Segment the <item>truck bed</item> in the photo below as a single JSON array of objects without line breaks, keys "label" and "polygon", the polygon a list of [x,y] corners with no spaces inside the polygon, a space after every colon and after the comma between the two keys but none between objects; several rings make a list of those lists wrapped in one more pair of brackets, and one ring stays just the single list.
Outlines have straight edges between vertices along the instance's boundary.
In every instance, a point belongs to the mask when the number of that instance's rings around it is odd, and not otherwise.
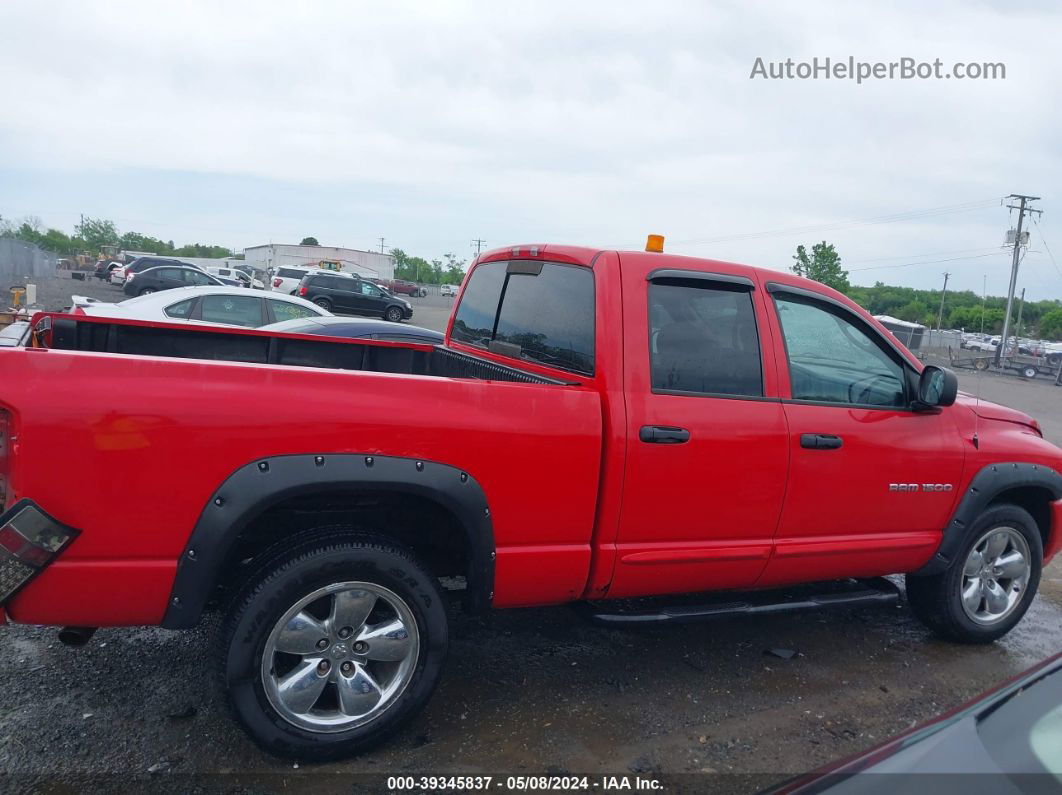
[{"label": "truck bed", "polygon": [[[63,555],[9,603],[11,615],[18,621],[87,625],[158,624],[170,591],[179,557],[197,520],[219,486],[240,467],[274,456],[340,454],[404,458],[446,464],[475,478],[488,500],[497,555],[495,606],[562,602],[580,597],[587,582],[602,452],[601,395],[591,387],[566,384],[441,347],[366,340],[344,340],[212,327],[55,315],[36,317],[35,347],[0,349],[0,408],[10,412],[17,441],[11,459],[9,503],[26,496],[82,533]],[[115,582],[129,595],[116,607]]]},{"label": "truck bed", "polygon": [[564,382],[478,358],[440,346],[371,340],[324,338],[318,335],[289,334],[237,328],[222,328],[203,325],[154,323],[131,320],[60,314],[56,313],[35,317],[34,326],[43,345],[53,349],[297,366],[546,384],[560,384]]}]

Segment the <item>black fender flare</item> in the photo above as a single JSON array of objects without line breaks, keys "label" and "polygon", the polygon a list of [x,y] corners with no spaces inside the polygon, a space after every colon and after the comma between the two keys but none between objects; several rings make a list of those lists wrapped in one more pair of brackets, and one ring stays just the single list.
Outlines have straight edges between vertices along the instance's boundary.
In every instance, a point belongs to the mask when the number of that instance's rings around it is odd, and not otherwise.
[{"label": "black fender flare", "polygon": [[[921,568],[911,574],[918,576],[937,574],[947,569],[965,541],[969,527],[992,501],[1000,494],[1010,489],[1024,487],[1041,487],[1051,492],[1053,501],[1062,498],[1062,474],[1047,466],[1029,463],[1009,462],[987,465],[980,470],[971,481],[943,532],[941,542],[934,556]],[[1051,528],[1057,533],[1061,528]]]},{"label": "black fender flare", "polygon": [[370,488],[423,496],[440,504],[455,516],[467,537],[469,553],[466,574],[466,606],[473,611],[486,608],[493,596],[495,548],[492,520],[486,497],[478,482],[466,472],[445,464],[425,460],[369,454],[305,454],[268,457],[248,463],[230,474],[208,500],[181,555],[162,626],[170,630],[195,627],[216,584],[225,560],[243,529],[263,511],[289,498],[325,489]]}]

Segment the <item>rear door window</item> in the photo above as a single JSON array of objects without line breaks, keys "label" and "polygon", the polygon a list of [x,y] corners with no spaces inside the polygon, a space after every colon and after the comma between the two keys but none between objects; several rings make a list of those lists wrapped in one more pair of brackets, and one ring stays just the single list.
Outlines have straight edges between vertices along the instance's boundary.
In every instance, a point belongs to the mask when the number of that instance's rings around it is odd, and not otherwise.
[{"label": "rear door window", "polygon": [[282,278],[288,278],[300,280],[306,275],[306,272],[304,271],[280,267],[282,268],[278,268],[275,275]]},{"label": "rear door window", "polygon": [[477,266],[466,288],[455,319],[452,336],[457,340],[488,348],[500,343],[504,346],[494,348],[504,354],[585,375],[594,374],[595,304],[593,271],[587,267],[532,261],[499,261]]},{"label": "rear door window", "polygon": [[277,322],[318,315],[318,313],[304,306],[284,301],[273,299],[269,299],[268,303]]},{"label": "rear door window", "polygon": [[761,356],[751,291],[744,286],[694,279],[666,279],[650,283],[648,291],[649,311],[649,342],[653,392],[707,395],[763,396]]},{"label": "rear door window", "polygon": [[232,324],[249,327],[257,327],[263,324],[261,298],[246,296],[206,295],[201,298],[200,316],[203,321]]}]

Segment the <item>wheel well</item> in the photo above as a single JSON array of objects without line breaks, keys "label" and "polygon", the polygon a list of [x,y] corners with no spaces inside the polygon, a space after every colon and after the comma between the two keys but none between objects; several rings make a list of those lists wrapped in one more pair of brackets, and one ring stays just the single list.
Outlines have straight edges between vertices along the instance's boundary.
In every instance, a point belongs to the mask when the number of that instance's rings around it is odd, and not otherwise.
[{"label": "wheel well", "polygon": [[1024,486],[1004,490],[995,496],[988,505],[992,506],[1002,504],[1014,504],[1028,511],[1035,521],[1040,532],[1045,549],[1052,531],[1051,522],[1051,514],[1049,504],[1054,498],[1052,492],[1046,488],[1035,486]]},{"label": "wheel well", "polygon": [[470,558],[469,539],[460,522],[447,508],[429,498],[403,492],[367,488],[356,490],[345,489],[323,490],[288,498],[266,509],[256,516],[240,531],[219,572],[215,603],[221,601],[255,571],[265,556],[274,554],[279,546],[294,542],[306,532],[318,527],[344,525],[395,541],[412,550],[422,564],[437,578],[465,578]]}]

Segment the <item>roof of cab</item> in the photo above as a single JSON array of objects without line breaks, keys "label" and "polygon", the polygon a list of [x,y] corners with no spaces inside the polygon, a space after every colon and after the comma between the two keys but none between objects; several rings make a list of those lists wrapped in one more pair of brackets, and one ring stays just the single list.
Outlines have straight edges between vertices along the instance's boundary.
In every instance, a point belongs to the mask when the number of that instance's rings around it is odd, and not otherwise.
[{"label": "roof of cab", "polygon": [[813,290],[840,301],[866,315],[871,317],[841,293],[821,283],[812,281],[788,271],[687,255],[616,249],[609,249],[542,243],[522,243],[493,249],[483,252],[477,262],[484,262],[511,259],[539,259],[581,266],[591,266],[597,256],[606,251],[614,251],[627,267],[643,270],[646,275],[657,269],[674,268],[716,272],[751,277],[756,273],[763,282],[773,282]]}]

